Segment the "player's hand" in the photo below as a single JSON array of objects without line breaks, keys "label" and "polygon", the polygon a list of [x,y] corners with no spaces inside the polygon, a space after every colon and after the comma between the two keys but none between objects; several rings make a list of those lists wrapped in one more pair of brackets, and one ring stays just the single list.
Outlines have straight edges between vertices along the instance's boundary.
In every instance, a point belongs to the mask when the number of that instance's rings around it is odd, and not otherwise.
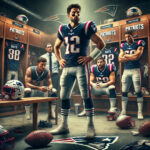
[{"label": "player's hand", "polygon": [[47,87],[46,86],[42,86],[38,88],[40,89],[39,90],[43,92],[47,92]]},{"label": "player's hand", "polygon": [[93,60],[93,58],[89,56],[79,56],[78,59],[78,63],[81,64],[85,65],[86,64],[92,60]]},{"label": "player's hand", "polygon": [[63,68],[64,68],[66,64],[66,60],[64,59],[60,59],[62,60],[59,60],[60,67]]},{"label": "player's hand", "polygon": [[47,87],[47,91],[50,92],[53,90],[51,89],[53,88]]},{"label": "player's hand", "polygon": [[97,81],[96,86],[97,88],[101,88],[99,81],[98,83]]}]

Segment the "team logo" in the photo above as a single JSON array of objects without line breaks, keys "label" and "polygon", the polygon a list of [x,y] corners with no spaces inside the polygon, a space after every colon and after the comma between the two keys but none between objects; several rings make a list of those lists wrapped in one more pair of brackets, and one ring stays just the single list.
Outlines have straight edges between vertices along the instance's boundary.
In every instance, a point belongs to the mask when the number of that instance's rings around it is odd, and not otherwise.
[{"label": "team logo", "polygon": [[93,139],[89,140],[85,139],[85,137],[83,136],[79,136],[81,137],[74,137],[70,138],[62,139],[53,140],[52,143],[67,143],[80,145],[88,147],[92,149],[93,150],[107,150],[111,144],[113,144],[117,141],[119,137],[117,136],[97,136]]}]

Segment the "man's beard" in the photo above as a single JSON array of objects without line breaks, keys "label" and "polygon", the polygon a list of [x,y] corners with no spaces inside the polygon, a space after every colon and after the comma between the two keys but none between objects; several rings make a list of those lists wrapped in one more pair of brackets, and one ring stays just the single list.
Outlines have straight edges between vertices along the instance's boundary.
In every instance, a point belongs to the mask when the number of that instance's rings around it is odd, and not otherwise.
[{"label": "man's beard", "polygon": [[78,18],[74,19],[72,19],[72,22],[75,22],[73,23],[78,24],[80,19]]}]

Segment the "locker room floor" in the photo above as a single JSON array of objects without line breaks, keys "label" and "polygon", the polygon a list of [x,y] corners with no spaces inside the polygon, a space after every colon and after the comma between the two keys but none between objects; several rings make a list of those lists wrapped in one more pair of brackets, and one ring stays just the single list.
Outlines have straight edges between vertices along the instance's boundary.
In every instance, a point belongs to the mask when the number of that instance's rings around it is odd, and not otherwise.
[{"label": "locker room floor", "polygon": [[[77,117],[77,115],[73,112],[75,111],[71,111],[69,118],[69,122],[70,134],[64,135],[60,135],[54,136],[54,140],[59,139],[63,139],[70,138],[75,142],[67,143],[58,143],[54,142],[49,144],[47,147],[38,149],[39,150],[94,150],[100,150],[104,149],[115,150],[119,150],[122,146],[141,139],[149,139],[150,141],[150,138],[146,138],[139,135],[135,136],[134,137],[131,133],[132,130],[137,130],[140,124],[145,121],[149,119],[147,116],[143,121],[138,121],[134,115],[133,118],[136,122],[136,127],[133,129],[124,130],[120,129],[115,125],[115,121],[107,121],[106,118],[107,113],[95,112],[95,116],[94,119],[96,131],[97,138],[99,142],[89,141],[82,143],[80,142],[83,140],[85,131],[86,131],[86,117]],[[32,131],[32,120],[26,120],[24,114],[18,114],[20,115],[16,115],[4,117],[0,118],[0,124],[10,131],[10,135],[15,137],[14,147],[13,149],[11,143],[6,145],[1,149],[4,150],[29,150],[34,149],[28,145],[24,142],[24,137]],[[47,111],[44,112],[40,111],[39,113],[38,120],[46,120],[47,116]],[[53,129],[58,125],[54,125],[55,120],[52,120],[53,126],[52,128],[41,128],[46,130],[49,131]],[[101,144],[104,143],[101,141],[107,141],[107,143],[111,143],[112,142],[114,144],[107,144],[107,149],[105,144]],[[17,133],[16,129],[23,132],[21,133]],[[59,118],[58,122],[60,122],[60,116],[59,114]],[[112,138],[110,137],[113,137],[112,141],[108,139]]]}]

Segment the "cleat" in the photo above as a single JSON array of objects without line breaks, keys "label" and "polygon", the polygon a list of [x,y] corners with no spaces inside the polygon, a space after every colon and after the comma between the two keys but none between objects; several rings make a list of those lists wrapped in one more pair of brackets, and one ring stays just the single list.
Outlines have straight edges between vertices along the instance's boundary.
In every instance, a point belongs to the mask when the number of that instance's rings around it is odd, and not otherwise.
[{"label": "cleat", "polygon": [[66,134],[70,133],[69,132],[69,128],[68,127],[64,127],[60,126],[59,127],[49,132],[53,135]]},{"label": "cleat", "polygon": [[88,129],[87,130],[86,137],[84,138],[88,139],[92,139],[95,138],[96,132],[95,134],[95,129],[93,124],[88,124]]},{"label": "cleat", "polygon": [[51,122],[43,121],[45,120],[40,120],[39,125],[38,123],[38,127],[43,128],[50,127],[51,128],[52,127],[52,123]]},{"label": "cleat", "polygon": [[138,112],[137,117],[139,120],[145,119],[144,118],[142,112]]},{"label": "cleat", "polygon": [[78,114],[78,117],[81,117],[86,116],[86,111],[84,109],[82,112]]}]

